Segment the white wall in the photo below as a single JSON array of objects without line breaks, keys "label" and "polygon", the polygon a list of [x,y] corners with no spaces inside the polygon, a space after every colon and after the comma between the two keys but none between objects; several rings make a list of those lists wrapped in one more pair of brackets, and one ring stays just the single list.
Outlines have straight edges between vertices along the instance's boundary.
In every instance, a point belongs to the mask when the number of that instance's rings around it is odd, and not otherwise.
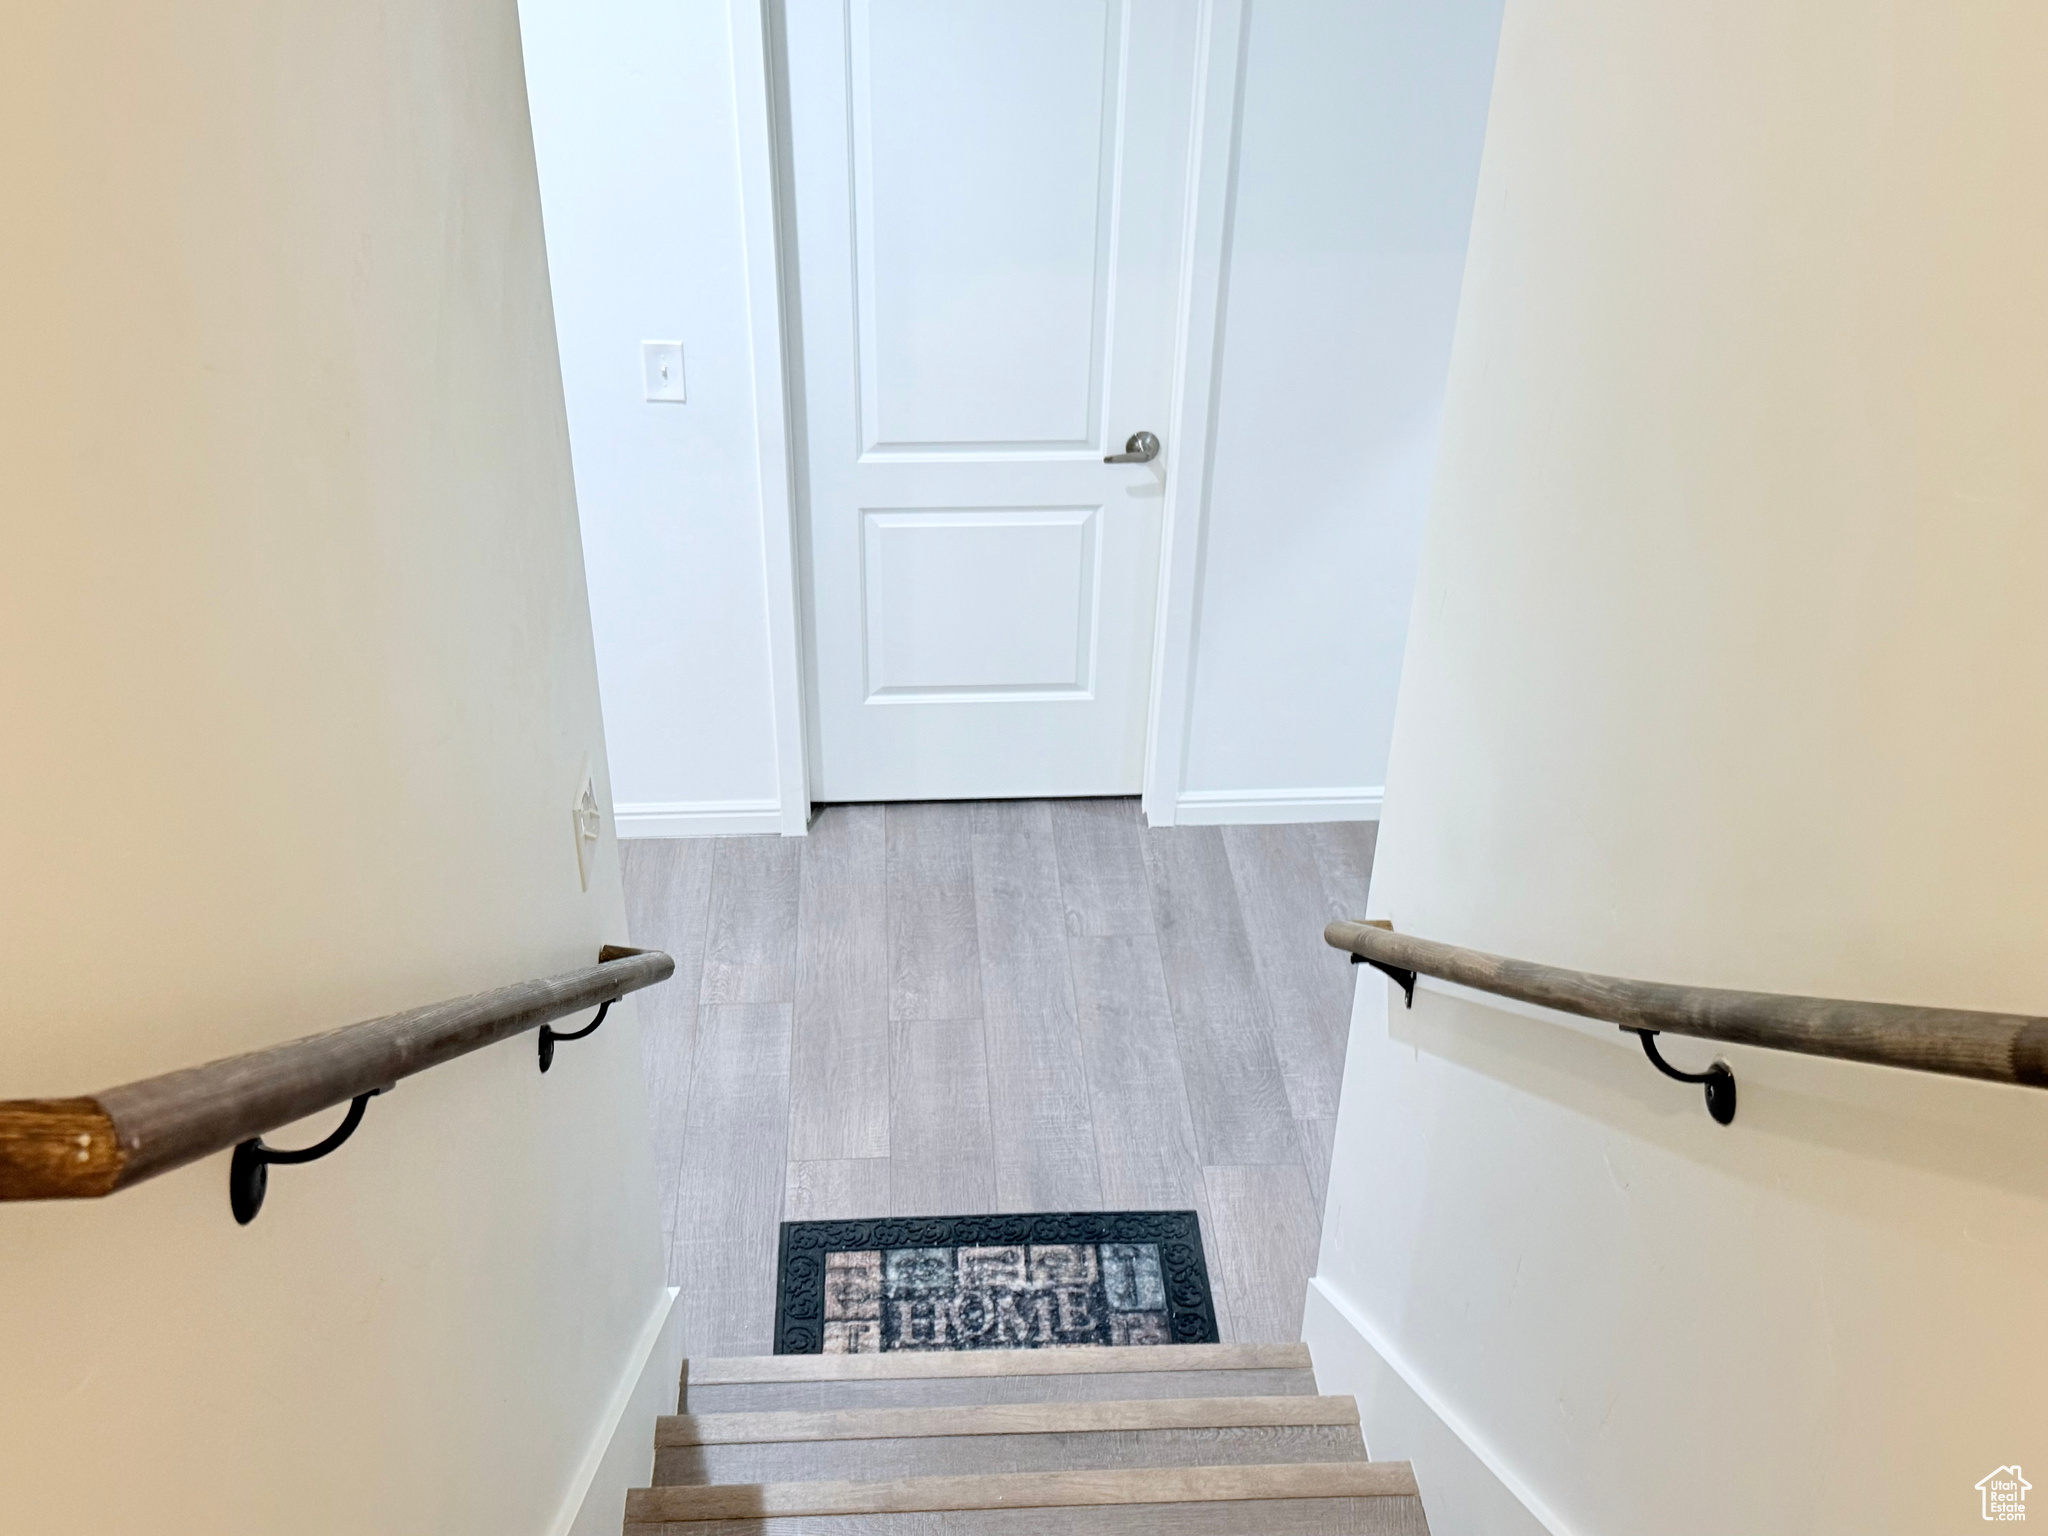
[{"label": "white wall", "polygon": [[[74,1095],[396,1009],[578,965],[625,934],[614,844],[605,837],[590,890],[580,887],[570,809],[586,760],[608,791],[514,9],[509,0],[421,0],[395,7],[219,0],[205,5],[40,7],[13,17],[0,61],[0,498],[7,535],[0,580],[0,942],[0,1094]],[[632,1009],[538,1075],[530,1041],[481,1052],[399,1085],[332,1159],[273,1172],[267,1208],[244,1230],[228,1214],[225,1153],[101,1201],[0,1206],[0,1523],[24,1531],[125,1529],[199,1534],[544,1532],[567,1525],[608,1410],[633,1383],[666,1297]],[[331,1113],[275,1137],[302,1146],[335,1122]]]},{"label": "white wall", "polygon": [[1179,820],[1377,815],[1485,122],[1502,0],[1464,0],[1422,7],[1385,0],[1249,0],[1209,486]]},{"label": "white wall", "polygon": [[[2047,12],[2036,6],[1734,1],[1710,7],[1516,0],[1507,16],[1393,754],[1372,906],[1403,930],[1537,960],[1673,981],[2038,1013],[2048,1010],[2048,812],[2039,773],[2048,756],[2048,372]],[[2048,1467],[2048,1099],[2032,1091],[1730,1048],[1741,1108],[1726,1130],[1619,1034],[1425,988],[1407,1013],[1371,980],[1355,1013],[1317,1293],[1364,1344],[1465,1441],[1454,1454],[1394,1405],[1367,1433],[1377,1455],[1416,1454],[1426,1492],[1494,1469],[1562,1532],[1920,1533],[1979,1528],[1976,1480],[2003,1463]],[[1324,1371],[1326,1388],[1377,1393],[1380,1367]],[[1445,1534],[1515,1528],[1475,1512],[1455,1523],[1431,1517]],[[1704,1045],[1671,1043],[1682,1064],[1708,1059]]]},{"label": "white wall", "polygon": [[[614,779],[624,832],[774,830],[780,793],[755,414],[747,258],[732,48],[726,0],[626,0],[597,7],[568,0],[526,0],[520,5],[563,373]],[[649,338],[684,342],[687,403],[645,401],[639,347]]]}]

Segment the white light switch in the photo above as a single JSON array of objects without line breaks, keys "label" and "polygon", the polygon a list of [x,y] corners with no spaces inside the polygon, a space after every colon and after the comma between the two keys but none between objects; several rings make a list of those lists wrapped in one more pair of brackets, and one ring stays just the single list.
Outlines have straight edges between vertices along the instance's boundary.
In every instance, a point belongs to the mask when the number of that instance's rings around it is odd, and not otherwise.
[{"label": "white light switch", "polygon": [[681,341],[643,341],[643,363],[646,401],[655,402],[682,402],[686,400],[683,366],[683,349]]}]

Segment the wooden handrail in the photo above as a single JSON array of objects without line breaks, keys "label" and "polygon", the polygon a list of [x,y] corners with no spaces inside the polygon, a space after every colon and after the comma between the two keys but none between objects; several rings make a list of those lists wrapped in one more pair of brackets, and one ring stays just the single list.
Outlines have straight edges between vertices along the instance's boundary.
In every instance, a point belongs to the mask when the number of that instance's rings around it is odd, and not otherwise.
[{"label": "wooden handrail", "polygon": [[1338,920],[1325,927],[1326,943],[1377,966],[1417,973],[1558,1011],[1609,1022],[1632,1031],[1660,1032],[1765,1048],[2035,1087],[2048,1087],[2048,1019],[2031,1016],[1647,982],[1534,963],[1396,933],[1382,923]]},{"label": "wooden handrail", "polygon": [[116,1087],[89,1097],[0,1101],[0,1201],[102,1197],[574,1012],[661,982],[673,974],[675,962],[665,953],[607,945],[594,966],[436,1003]]}]

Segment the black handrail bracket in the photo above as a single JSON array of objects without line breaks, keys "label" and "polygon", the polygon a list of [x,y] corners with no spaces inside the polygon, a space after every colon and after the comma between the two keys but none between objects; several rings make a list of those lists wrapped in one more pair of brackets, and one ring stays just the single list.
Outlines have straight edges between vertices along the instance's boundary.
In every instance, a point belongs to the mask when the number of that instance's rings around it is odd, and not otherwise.
[{"label": "black handrail bracket", "polygon": [[1650,1062],[1663,1074],[1676,1081],[1702,1085],[1709,1114],[1719,1125],[1731,1124],[1736,1112],[1736,1085],[1732,1069],[1718,1059],[1703,1073],[1689,1073],[1677,1069],[1664,1059],[1655,1043],[1658,1031],[1623,1026],[1624,1031],[1637,1035]]},{"label": "black handrail bracket", "polygon": [[556,1032],[547,1023],[541,1027],[538,1037],[539,1070],[544,1074],[549,1071],[553,1063],[556,1043],[581,1039],[591,1034],[604,1022],[610,1008],[619,998],[611,998],[603,1001],[597,1014],[587,1026],[572,1032]]},{"label": "black handrail bracket", "polygon": [[230,1206],[237,1223],[246,1226],[259,1214],[267,1194],[267,1167],[272,1164],[286,1165],[310,1163],[331,1154],[348,1141],[362,1121],[369,1099],[388,1090],[389,1085],[355,1096],[342,1122],[333,1133],[308,1148],[289,1150],[269,1148],[260,1137],[247,1139],[235,1147],[230,1164]]}]

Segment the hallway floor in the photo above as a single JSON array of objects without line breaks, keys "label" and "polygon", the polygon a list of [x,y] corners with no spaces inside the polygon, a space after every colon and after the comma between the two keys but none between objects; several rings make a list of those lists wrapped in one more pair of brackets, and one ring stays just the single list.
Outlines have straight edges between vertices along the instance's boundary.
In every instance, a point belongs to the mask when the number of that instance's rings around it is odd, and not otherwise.
[{"label": "hallway floor", "polygon": [[639,998],[671,1283],[681,1286],[687,1349],[696,1356],[768,1353],[780,1220],[1118,1208],[1195,1208],[1200,1214],[1225,1341],[1297,1339],[1306,1279],[1313,1273],[1350,1009],[1352,968],[1320,939],[1327,918],[1363,914],[1377,823],[1145,829],[1134,799],[828,806],[807,836],[627,841],[622,847],[631,942],[674,954],[676,978]]}]

